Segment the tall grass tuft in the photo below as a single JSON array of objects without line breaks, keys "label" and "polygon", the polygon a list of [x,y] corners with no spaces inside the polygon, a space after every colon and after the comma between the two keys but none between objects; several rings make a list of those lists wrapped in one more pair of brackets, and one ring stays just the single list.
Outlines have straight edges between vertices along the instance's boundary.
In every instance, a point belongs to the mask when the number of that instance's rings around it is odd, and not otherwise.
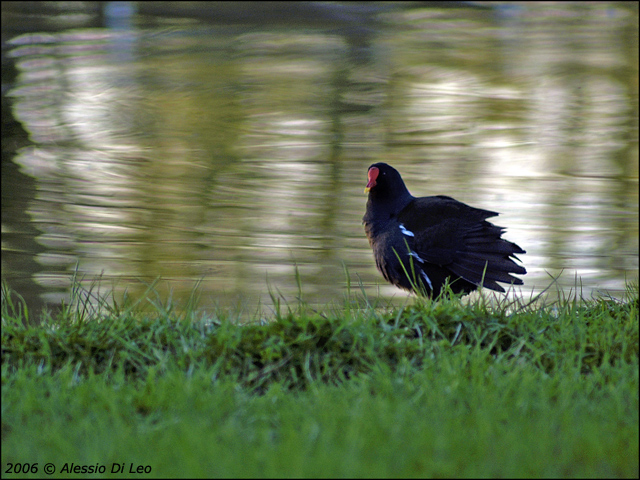
[{"label": "tall grass tuft", "polygon": [[107,472],[123,463],[148,466],[155,477],[187,476],[192,477],[336,476],[631,477],[638,477],[638,283],[629,283],[625,298],[576,298],[576,293],[546,305],[543,299],[482,293],[473,297],[445,296],[436,301],[418,297],[397,308],[348,285],[344,303],[320,310],[305,303],[300,282],[296,304],[290,304],[277,289],[272,289],[273,316],[242,324],[228,311],[203,312],[197,305],[197,290],[184,306],[160,297],[151,283],[145,297],[119,301],[95,284],[75,285],[69,302],[56,313],[46,313],[34,321],[20,296],[2,284],[2,458],[4,471],[11,465],[55,464],[56,476],[69,477],[61,470],[64,464],[103,466]]}]

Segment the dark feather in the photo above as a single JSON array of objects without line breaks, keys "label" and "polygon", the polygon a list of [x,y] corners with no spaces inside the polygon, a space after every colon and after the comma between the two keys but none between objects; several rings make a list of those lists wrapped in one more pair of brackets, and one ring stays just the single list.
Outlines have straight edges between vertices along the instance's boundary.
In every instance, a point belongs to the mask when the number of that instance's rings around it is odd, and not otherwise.
[{"label": "dark feather", "polygon": [[[501,292],[505,291],[497,282],[521,285],[522,280],[510,274],[526,275],[526,269],[513,260],[520,260],[514,255],[526,253],[518,245],[501,238],[505,228],[494,225],[485,219],[496,216],[497,212],[474,208],[447,196],[438,196],[415,198],[408,191],[399,173],[387,164],[379,163],[369,167],[369,198],[363,223],[376,260],[376,265],[387,281],[404,289],[424,291],[428,294],[438,296],[445,281],[449,281],[454,292],[469,292],[480,286]],[[414,278],[408,279],[405,272],[413,272]]]}]

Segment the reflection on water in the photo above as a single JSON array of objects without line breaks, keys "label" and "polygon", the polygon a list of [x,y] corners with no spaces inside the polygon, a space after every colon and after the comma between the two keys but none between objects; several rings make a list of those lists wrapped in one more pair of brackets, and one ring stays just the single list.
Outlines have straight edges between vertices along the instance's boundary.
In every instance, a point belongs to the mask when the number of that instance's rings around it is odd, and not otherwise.
[{"label": "reflection on water", "polygon": [[[405,298],[405,294],[386,284],[377,272],[362,227],[367,166],[384,160],[400,170],[414,196],[446,194],[475,206],[503,213],[496,223],[509,228],[505,237],[527,249],[524,293],[539,292],[562,270],[561,287],[574,288],[576,274],[585,297],[595,289],[620,294],[625,281],[638,278],[638,116],[637,12],[591,3],[589,7],[525,5],[513,10],[420,9],[368,11],[357,26],[344,21],[336,31],[330,21],[283,24],[223,25],[204,18],[157,25],[142,15],[137,27],[40,32],[15,37],[10,55],[19,73],[10,95],[13,115],[30,136],[8,164],[3,160],[3,277],[26,298],[54,301],[65,297],[76,262],[82,274],[118,280],[117,289],[136,293],[157,276],[176,297],[185,297],[200,279],[204,304],[269,305],[268,286],[293,301],[297,293],[294,268],[300,272],[304,298],[313,303],[340,302],[346,293],[345,266],[354,285],[360,280],[369,294]],[[3,133],[3,142],[18,143],[12,135]]]}]

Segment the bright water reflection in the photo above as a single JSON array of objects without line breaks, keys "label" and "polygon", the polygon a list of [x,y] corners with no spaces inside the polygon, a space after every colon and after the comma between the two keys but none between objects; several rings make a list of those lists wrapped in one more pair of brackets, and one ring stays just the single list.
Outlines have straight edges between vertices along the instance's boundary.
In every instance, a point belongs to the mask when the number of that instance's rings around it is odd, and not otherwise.
[{"label": "bright water reflection", "polygon": [[385,160],[400,170],[414,195],[446,194],[477,207],[503,212],[495,223],[509,228],[506,237],[527,249],[524,292],[541,291],[562,270],[561,286],[573,289],[577,274],[584,296],[599,288],[620,294],[626,280],[638,276],[637,12],[596,5],[579,9],[569,5],[551,10],[530,4],[514,12],[424,9],[380,12],[365,32],[349,26],[337,31],[323,25],[256,25],[252,28],[197,22],[188,26],[143,26],[124,31],[98,28],[22,36],[14,39],[13,59],[20,73],[12,92],[13,114],[30,136],[12,160],[18,168],[3,163],[3,276],[26,297],[52,301],[68,296],[69,280],[77,262],[82,273],[118,279],[118,289],[145,290],[141,283],[158,277],[181,298],[201,279],[204,305],[244,303],[248,311],[269,303],[268,284],[292,301],[297,293],[293,266],[300,270],[304,297],[312,303],[340,302],[346,293],[345,265],[354,284],[361,280],[368,293],[405,298],[378,275],[361,225],[367,166]]}]

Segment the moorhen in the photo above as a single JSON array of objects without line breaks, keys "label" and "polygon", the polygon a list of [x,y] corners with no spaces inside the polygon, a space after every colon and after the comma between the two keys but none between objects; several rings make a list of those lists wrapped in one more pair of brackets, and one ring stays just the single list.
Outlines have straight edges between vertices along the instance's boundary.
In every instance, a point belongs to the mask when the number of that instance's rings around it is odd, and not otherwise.
[{"label": "moorhen", "polygon": [[363,222],[368,239],[373,251],[377,267],[387,281],[403,289],[435,298],[440,294],[447,279],[453,293],[469,293],[481,286],[500,292],[505,291],[497,282],[521,285],[524,281],[509,274],[526,274],[525,268],[515,263],[511,257],[519,261],[515,254],[527,253],[516,244],[501,238],[504,229],[485,220],[499,213],[469,206],[450,197],[441,195],[417,198],[411,195],[398,171],[386,163],[375,163],[368,168],[368,182],[364,191],[369,193]]}]

